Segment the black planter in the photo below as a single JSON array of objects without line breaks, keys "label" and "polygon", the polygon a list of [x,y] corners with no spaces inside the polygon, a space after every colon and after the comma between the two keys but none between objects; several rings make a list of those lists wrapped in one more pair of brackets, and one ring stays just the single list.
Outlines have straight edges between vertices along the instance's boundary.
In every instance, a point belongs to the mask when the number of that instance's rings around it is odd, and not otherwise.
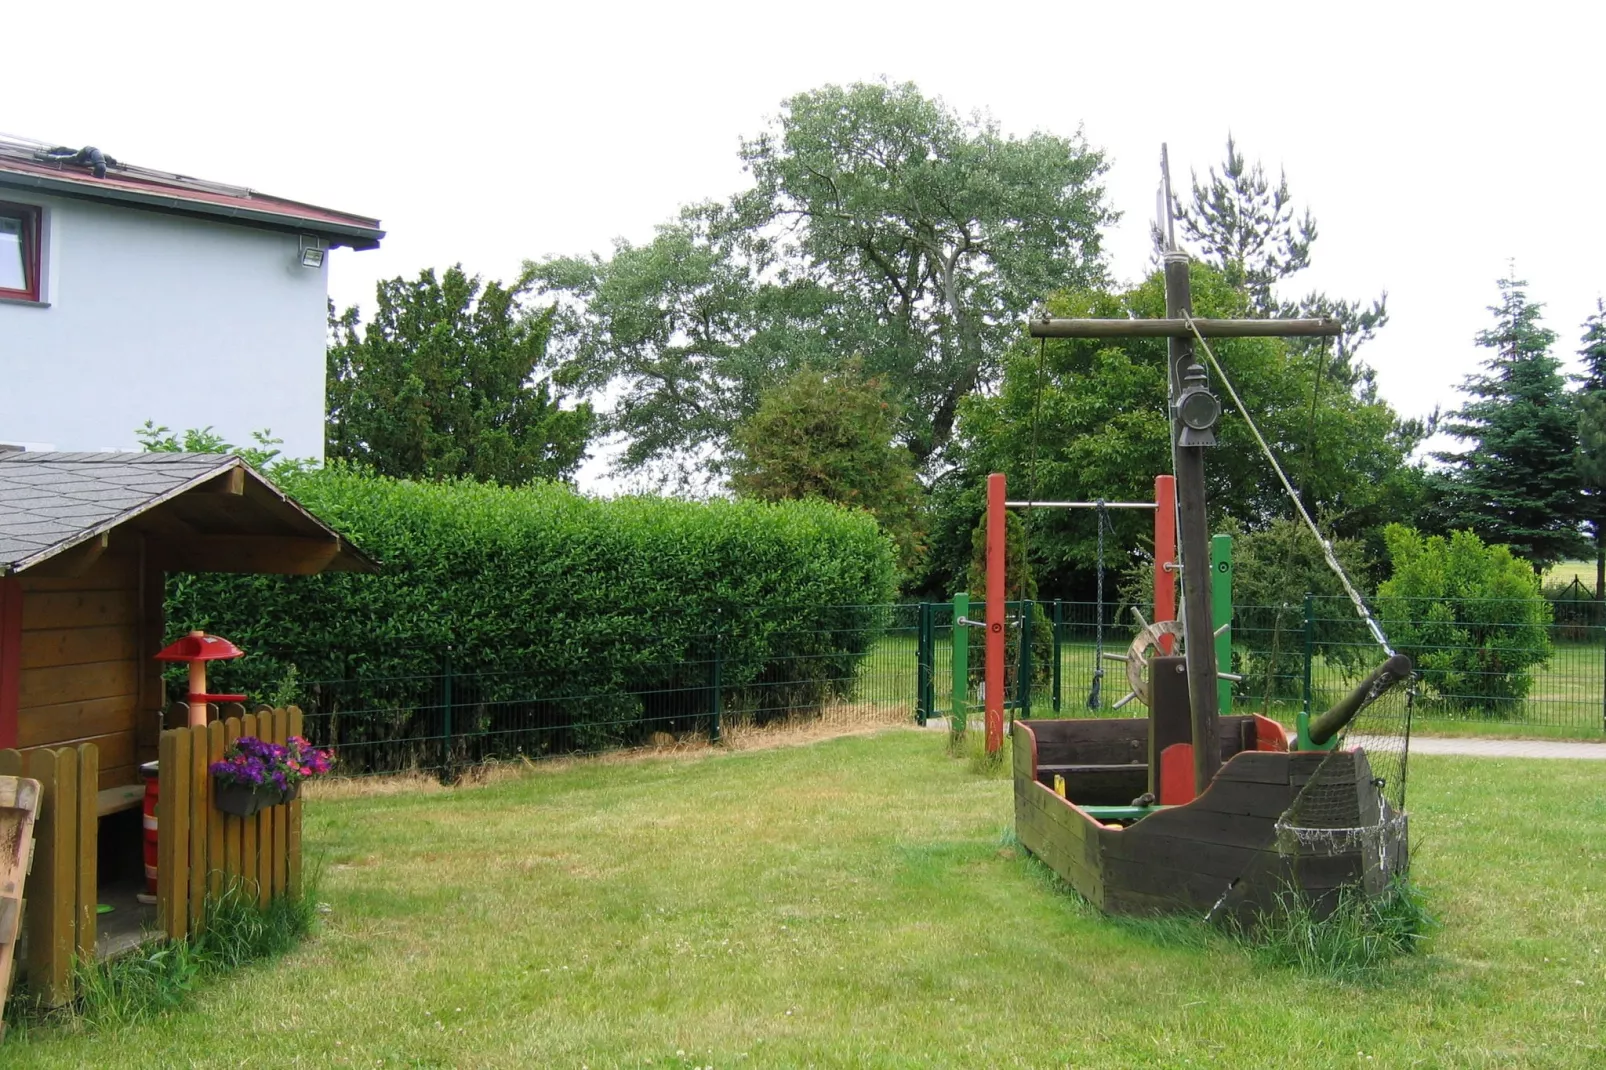
[{"label": "black planter", "polygon": [[225,813],[242,817],[251,816],[268,807],[285,803],[295,798],[299,793],[299,784],[292,785],[288,790],[282,790],[272,783],[256,786],[233,783],[214,782],[214,803],[216,808]]}]

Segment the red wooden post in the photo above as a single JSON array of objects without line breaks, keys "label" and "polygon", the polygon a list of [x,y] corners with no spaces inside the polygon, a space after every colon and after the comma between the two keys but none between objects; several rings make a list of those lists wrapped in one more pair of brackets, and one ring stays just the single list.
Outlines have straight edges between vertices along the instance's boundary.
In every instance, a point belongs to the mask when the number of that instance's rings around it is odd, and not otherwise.
[{"label": "red wooden post", "polygon": [[985,745],[988,755],[1001,749],[1003,726],[1005,635],[1005,519],[1006,479],[1002,473],[989,474],[987,486],[986,599],[985,684]]},{"label": "red wooden post", "polygon": [[8,749],[17,747],[20,691],[20,654],[22,594],[20,582],[15,576],[0,577],[0,749]]},{"label": "red wooden post", "polygon": [[[1154,613],[1156,622],[1176,620],[1174,576],[1166,567],[1176,562],[1176,508],[1175,477],[1171,475],[1158,475],[1155,479],[1155,520]],[[1172,651],[1173,639],[1171,635],[1160,636],[1162,652],[1169,655]]]}]

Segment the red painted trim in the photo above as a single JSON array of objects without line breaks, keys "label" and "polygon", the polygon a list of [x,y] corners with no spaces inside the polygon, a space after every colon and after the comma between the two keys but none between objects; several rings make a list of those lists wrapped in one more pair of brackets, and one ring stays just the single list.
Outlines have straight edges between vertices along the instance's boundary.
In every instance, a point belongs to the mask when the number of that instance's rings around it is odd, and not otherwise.
[{"label": "red painted trim", "polygon": [[1287,752],[1289,748],[1287,733],[1281,724],[1256,713],[1255,717],[1256,739],[1256,750],[1274,752]]},{"label": "red painted trim", "polygon": [[[1154,613],[1156,622],[1176,620],[1175,575],[1164,567],[1176,561],[1176,509],[1175,478],[1171,475],[1160,475],[1155,478],[1155,499],[1157,507],[1155,513]],[[1162,651],[1168,655],[1172,652],[1173,636],[1165,635],[1160,638]]]},{"label": "red painted trim", "polygon": [[39,301],[41,292],[42,238],[42,209],[38,206],[5,202],[0,202],[0,215],[21,216],[25,280],[27,284],[23,289],[0,288],[0,297],[20,300]]},{"label": "red painted trim", "polygon": [[1192,801],[1195,797],[1194,783],[1193,750],[1192,745],[1187,743],[1176,743],[1165,748],[1161,754],[1161,771],[1158,802],[1161,806],[1183,805]]},{"label": "red painted trim", "polygon": [[22,605],[22,592],[19,578],[13,576],[0,578],[0,749],[16,748],[18,737],[20,689],[20,652]]},{"label": "red painted trim", "polygon": [[1030,778],[1034,783],[1037,779],[1038,767],[1038,749],[1035,734],[1027,721],[1017,721],[1013,731],[1024,732],[1029,743],[1031,763],[1030,770]]},{"label": "red painted trim", "polygon": [[1005,518],[1006,480],[1002,472],[988,475],[987,488],[986,589],[985,690],[985,745],[988,754],[996,753],[1002,745],[1004,686],[1005,626]]}]

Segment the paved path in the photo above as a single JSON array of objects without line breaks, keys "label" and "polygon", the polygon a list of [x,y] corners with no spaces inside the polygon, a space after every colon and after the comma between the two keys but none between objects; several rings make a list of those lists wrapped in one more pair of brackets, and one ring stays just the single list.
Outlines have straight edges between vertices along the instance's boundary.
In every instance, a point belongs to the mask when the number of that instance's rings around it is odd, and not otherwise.
[{"label": "paved path", "polygon": [[[1606,743],[1533,740],[1490,739],[1471,737],[1435,737],[1413,736],[1410,742],[1411,753],[1509,758],[1575,759],[1606,760]],[[1362,736],[1350,737],[1349,741],[1368,747],[1372,743]],[[1377,747],[1387,746],[1387,740],[1376,740]]]},{"label": "paved path", "polygon": [[[1413,753],[1422,754],[1514,758],[1606,760],[1606,742],[1491,739],[1472,737],[1434,737],[1417,735],[1412,737],[1410,746]],[[1349,737],[1348,742],[1375,749],[1386,749],[1397,742],[1389,739],[1370,739],[1364,736]],[[928,727],[946,729],[946,718],[934,718],[928,721]],[[969,726],[976,730],[981,725],[978,719]]]}]

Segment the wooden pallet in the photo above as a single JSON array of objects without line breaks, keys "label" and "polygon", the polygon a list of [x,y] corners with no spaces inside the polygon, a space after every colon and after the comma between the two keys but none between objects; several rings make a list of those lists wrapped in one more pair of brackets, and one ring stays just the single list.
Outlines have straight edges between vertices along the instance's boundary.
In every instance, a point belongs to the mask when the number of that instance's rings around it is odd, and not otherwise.
[{"label": "wooden pallet", "polygon": [[[15,947],[20,931],[24,882],[30,868],[34,841],[34,826],[39,810],[41,787],[39,780],[0,775],[0,1014],[3,1014],[15,970]],[[4,1035],[4,1022],[0,1019],[0,1040]]]}]

